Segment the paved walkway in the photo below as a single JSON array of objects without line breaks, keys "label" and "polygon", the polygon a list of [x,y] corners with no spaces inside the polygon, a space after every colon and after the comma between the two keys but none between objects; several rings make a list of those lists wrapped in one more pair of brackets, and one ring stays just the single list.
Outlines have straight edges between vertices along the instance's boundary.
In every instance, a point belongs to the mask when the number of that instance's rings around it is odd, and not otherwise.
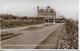
[{"label": "paved walkway", "polygon": [[[14,31],[13,29],[14,32],[22,33],[22,35],[18,36],[5,40],[1,42],[1,46],[2,48],[13,49],[31,49],[35,48],[43,41],[55,30],[59,28],[58,27],[62,25],[63,24],[52,24],[54,25],[47,26],[42,28],[42,29],[30,31],[24,30],[23,29]],[[25,27],[24,28],[25,30]]]}]

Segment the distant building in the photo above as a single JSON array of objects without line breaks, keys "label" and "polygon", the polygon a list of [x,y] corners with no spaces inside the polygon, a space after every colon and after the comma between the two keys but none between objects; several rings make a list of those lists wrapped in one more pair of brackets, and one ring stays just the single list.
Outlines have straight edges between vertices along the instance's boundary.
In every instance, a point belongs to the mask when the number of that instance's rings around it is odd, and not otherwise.
[{"label": "distant building", "polygon": [[56,11],[48,6],[46,9],[40,9],[38,5],[37,10],[37,17],[44,17],[45,18],[47,22],[53,22],[56,16]]}]

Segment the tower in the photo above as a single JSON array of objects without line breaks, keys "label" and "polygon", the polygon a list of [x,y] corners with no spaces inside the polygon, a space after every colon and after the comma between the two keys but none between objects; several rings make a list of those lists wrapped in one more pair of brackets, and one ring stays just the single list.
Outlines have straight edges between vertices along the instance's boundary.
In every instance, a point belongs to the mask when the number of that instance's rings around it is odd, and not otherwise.
[{"label": "tower", "polygon": [[39,6],[37,6],[37,16],[39,13]]},{"label": "tower", "polygon": [[39,11],[39,6],[37,6],[37,11]]}]

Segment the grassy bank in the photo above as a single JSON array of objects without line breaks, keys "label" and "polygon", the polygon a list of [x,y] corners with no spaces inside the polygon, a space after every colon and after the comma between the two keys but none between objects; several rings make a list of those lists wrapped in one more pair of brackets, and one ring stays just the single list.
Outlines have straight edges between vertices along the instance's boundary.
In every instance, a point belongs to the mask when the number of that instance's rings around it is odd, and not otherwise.
[{"label": "grassy bank", "polygon": [[65,25],[68,37],[68,42],[70,46],[70,49],[78,49],[78,24],[74,21],[68,21]]},{"label": "grassy bank", "polygon": [[18,27],[23,26],[31,25],[40,24],[38,22],[30,21],[17,20],[16,21],[10,20],[1,20],[1,29],[8,28]]},{"label": "grassy bank", "polygon": [[62,49],[78,49],[78,23],[77,23],[74,21],[68,21],[65,23],[66,33],[67,34],[65,34],[61,37],[60,44],[59,48]]},{"label": "grassy bank", "polygon": [[42,21],[44,19],[40,17],[32,17],[22,16],[24,17],[10,15],[0,15],[0,28],[2,29],[9,28],[18,27],[30,25],[40,24],[43,23]]}]

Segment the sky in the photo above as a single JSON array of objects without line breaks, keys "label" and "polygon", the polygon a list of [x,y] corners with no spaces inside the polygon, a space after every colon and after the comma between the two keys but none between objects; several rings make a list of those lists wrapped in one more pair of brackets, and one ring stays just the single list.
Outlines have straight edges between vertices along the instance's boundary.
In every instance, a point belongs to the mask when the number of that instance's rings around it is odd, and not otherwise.
[{"label": "sky", "polygon": [[0,0],[0,14],[4,14],[2,13],[8,14],[6,13],[10,14],[22,16],[36,16],[37,14],[37,6],[40,6],[40,8],[47,8],[45,7],[49,6],[55,10],[56,10],[57,16],[57,17],[61,15],[66,16],[64,17],[71,18],[78,19],[78,0]]}]

